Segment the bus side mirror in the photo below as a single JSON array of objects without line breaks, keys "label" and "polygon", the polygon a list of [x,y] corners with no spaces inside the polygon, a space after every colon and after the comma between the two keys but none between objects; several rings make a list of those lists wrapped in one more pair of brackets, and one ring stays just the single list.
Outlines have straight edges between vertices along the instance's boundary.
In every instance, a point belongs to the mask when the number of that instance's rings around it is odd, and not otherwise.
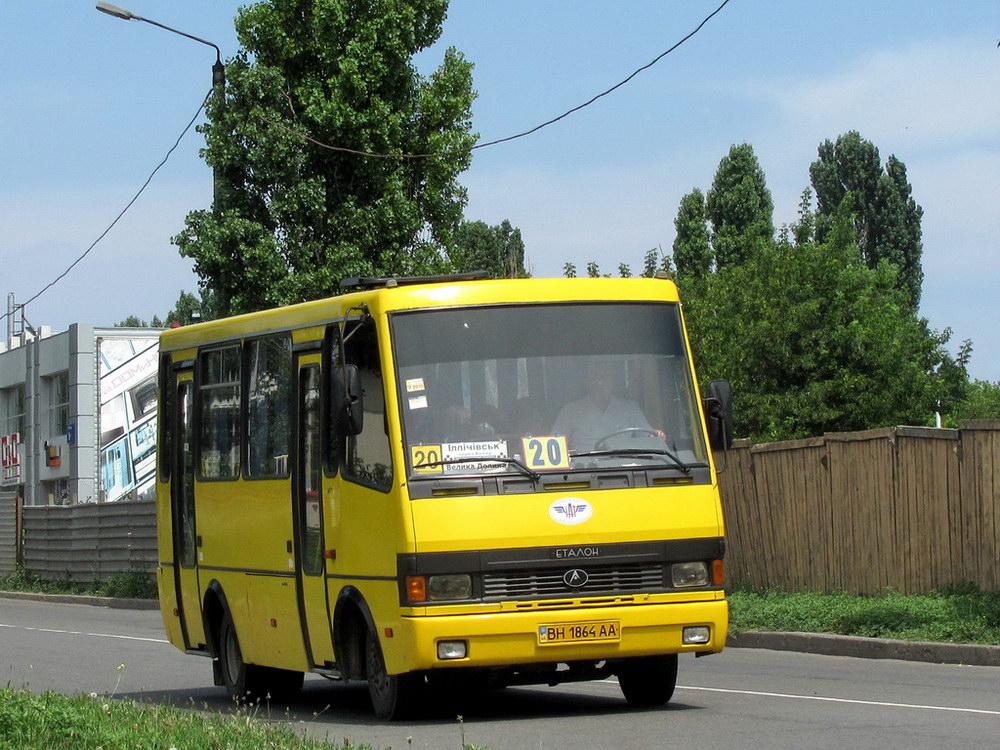
[{"label": "bus side mirror", "polygon": [[359,371],[356,365],[344,365],[333,368],[331,388],[332,415],[335,429],[338,435],[353,436],[358,434],[362,431],[363,423],[363,398]]},{"label": "bus side mirror", "polygon": [[725,380],[712,380],[708,385],[708,396],[703,400],[710,443],[713,450],[725,450],[731,447],[733,440],[733,426],[731,410],[731,387],[729,382]]}]

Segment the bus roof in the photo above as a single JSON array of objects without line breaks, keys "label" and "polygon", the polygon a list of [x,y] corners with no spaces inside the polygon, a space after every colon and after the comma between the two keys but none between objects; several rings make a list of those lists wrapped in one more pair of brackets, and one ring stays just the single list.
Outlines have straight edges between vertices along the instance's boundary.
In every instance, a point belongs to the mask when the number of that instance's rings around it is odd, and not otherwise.
[{"label": "bus roof", "polygon": [[345,316],[350,309],[365,306],[372,315],[403,310],[462,306],[564,302],[679,301],[676,286],[671,280],[660,278],[580,278],[472,279],[463,274],[452,277],[430,277],[433,281],[395,283],[390,279],[363,279],[367,288],[327,298],[169,329],[161,334],[161,349],[171,351],[268,332],[317,326]]}]

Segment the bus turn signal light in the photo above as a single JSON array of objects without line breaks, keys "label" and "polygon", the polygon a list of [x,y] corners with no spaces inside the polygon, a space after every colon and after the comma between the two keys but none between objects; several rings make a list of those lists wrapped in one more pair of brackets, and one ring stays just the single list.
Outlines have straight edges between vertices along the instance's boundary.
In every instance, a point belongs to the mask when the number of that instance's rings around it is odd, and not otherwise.
[{"label": "bus turn signal light", "polygon": [[722,559],[712,560],[711,571],[713,586],[723,587],[724,583],[724,563]]},{"label": "bus turn signal light", "polygon": [[406,582],[407,599],[412,602],[423,602],[427,600],[426,583],[426,578],[423,576],[407,576]]}]

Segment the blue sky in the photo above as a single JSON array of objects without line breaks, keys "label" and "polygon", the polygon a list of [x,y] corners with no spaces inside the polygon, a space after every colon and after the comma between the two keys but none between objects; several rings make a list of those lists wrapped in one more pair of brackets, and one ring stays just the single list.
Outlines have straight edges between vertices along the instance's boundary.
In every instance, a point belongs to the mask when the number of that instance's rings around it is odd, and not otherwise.
[{"label": "blue sky", "polygon": [[[529,265],[536,276],[561,275],[563,263],[596,261],[608,272],[624,261],[637,268],[649,247],[671,248],[678,200],[695,186],[708,189],[719,161],[733,143],[752,143],[774,194],[776,224],[793,221],[818,143],[852,129],[907,165],[915,199],[924,209],[924,288],[921,312],[935,329],[954,328],[952,350],[966,337],[974,340],[971,374],[980,379],[1000,381],[1000,49],[1000,17],[995,2],[733,0],[699,35],[612,95],[528,138],[479,151],[463,180],[469,191],[467,218],[496,223],[506,218],[523,231]],[[120,212],[193,115],[211,84],[212,50],[146,24],[117,20],[96,11],[92,0],[0,0],[0,28],[6,30],[0,65],[0,291],[26,301],[73,262]],[[458,47],[475,65],[475,128],[485,141],[520,132],[583,102],[649,61],[695,27],[720,2],[453,0],[441,44]],[[192,130],[127,215],[68,276],[27,308],[30,322],[60,329],[77,320],[108,326],[132,313],[146,318],[169,311],[181,290],[195,290],[198,281],[168,239],[182,228],[186,212],[210,205],[212,174],[197,154],[203,139]],[[240,3],[223,0],[125,0],[129,10],[218,43],[226,57],[237,51],[232,19]],[[417,64],[429,71],[443,55],[440,46],[421,55]]]}]

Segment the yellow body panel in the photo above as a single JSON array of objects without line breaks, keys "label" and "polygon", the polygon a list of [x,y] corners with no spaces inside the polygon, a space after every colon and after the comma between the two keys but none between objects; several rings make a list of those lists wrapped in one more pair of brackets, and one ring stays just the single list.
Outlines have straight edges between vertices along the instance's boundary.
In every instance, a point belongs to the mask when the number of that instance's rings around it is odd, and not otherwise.
[{"label": "yellow body panel", "polygon": [[[567,546],[624,542],[721,537],[717,487],[702,485],[670,488],[636,488],[620,490],[550,492],[525,495],[493,495],[459,499],[452,497],[428,498],[412,501],[411,508],[418,552],[428,552],[544,546]],[[554,523],[547,512],[551,503],[569,497],[580,497],[593,506],[593,517],[581,526],[567,526]]]}]

